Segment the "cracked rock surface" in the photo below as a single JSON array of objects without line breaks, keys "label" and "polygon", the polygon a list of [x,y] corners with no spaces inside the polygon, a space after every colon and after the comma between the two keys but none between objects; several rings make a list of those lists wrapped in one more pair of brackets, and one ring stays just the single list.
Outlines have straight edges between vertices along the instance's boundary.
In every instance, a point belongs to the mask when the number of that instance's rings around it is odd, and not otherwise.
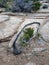
[{"label": "cracked rock surface", "polygon": [[12,16],[4,15],[0,15],[0,40],[7,38],[13,35],[14,35],[15,31],[16,33],[19,26],[23,20],[22,19],[24,18],[19,17],[21,18],[14,16],[16,17]]}]

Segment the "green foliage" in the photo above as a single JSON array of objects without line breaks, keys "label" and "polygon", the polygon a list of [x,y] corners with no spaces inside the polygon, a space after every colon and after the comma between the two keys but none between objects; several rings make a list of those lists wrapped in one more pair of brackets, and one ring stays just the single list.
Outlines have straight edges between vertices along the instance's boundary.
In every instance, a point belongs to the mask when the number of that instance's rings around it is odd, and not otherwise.
[{"label": "green foliage", "polygon": [[[6,11],[9,11],[9,9],[11,9],[12,8],[12,4],[13,4],[14,0],[0,0],[0,4],[3,5],[5,7]],[[40,7],[41,6],[41,3],[40,2],[38,2],[38,0],[25,0],[26,3],[28,3],[29,1],[33,1],[32,10],[35,11],[39,10]],[[21,8],[20,9],[21,9]],[[11,10],[10,11],[11,11]]]},{"label": "green foliage", "polygon": [[1,3],[3,0],[0,0]]},{"label": "green foliage", "polygon": [[12,2],[14,0],[7,0],[8,2]]},{"label": "green foliage", "polygon": [[25,0],[26,4],[29,0]]},{"label": "green foliage", "polygon": [[[38,0],[32,0],[30,1],[36,2],[40,0]],[[29,0],[25,0],[25,2],[28,2]]]},{"label": "green foliage", "polygon": [[38,0],[31,0],[34,2],[40,1]]},{"label": "green foliage", "polygon": [[10,10],[12,6],[12,2],[7,2],[5,10],[7,11],[11,11]]},{"label": "green foliage", "polygon": [[4,6],[6,6],[7,0],[0,0],[0,4]]},{"label": "green foliage", "polygon": [[39,2],[35,2],[34,5],[33,10],[36,11],[40,9],[41,3]]},{"label": "green foliage", "polygon": [[31,37],[33,36],[33,34],[34,30],[31,28],[27,28],[26,30],[25,28],[24,34],[28,34],[30,38]]},{"label": "green foliage", "polygon": [[4,7],[6,11],[9,11],[10,7],[11,8],[13,0],[0,0],[0,3],[1,7]]},{"label": "green foliage", "polygon": [[29,40],[33,35],[34,30],[32,28],[28,28],[24,30],[24,33],[22,37],[20,37],[20,40],[21,46],[27,46],[27,43]]},{"label": "green foliage", "polygon": [[27,45],[27,43],[23,42],[21,42],[21,46],[26,47]]},{"label": "green foliage", "polygon": [[30,38],[29,34],[24,33],[24,40],[27,42]]}]

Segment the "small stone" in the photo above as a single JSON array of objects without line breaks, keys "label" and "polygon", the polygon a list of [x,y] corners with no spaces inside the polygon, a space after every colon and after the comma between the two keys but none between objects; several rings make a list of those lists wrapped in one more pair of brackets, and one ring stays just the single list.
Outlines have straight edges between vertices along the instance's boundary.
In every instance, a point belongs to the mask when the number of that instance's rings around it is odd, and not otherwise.
[{"label": "small stone", "polygon": [[48,50],[48,48],[33,48],[32,53],[37,53],[42,52]]},{"label": "small stone", "polygon": [[35,63],[31,62],[28,63],[24,65],[37,65]]},{"label": "small stone", "polygon": [[31,56],[32,54],[33,53],[30,53],[26,54],[26,56]]}]

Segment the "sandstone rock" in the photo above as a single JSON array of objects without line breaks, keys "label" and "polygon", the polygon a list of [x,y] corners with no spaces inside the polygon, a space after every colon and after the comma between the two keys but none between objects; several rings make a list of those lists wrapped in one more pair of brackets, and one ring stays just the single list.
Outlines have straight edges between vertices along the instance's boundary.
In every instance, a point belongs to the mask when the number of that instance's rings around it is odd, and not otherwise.
[{"label": "sandstone rock", "polygon": [[0,23],[4,22],[9,20],[9,16],[7,15],[1,15],[0,13]]},{"label": "sandstone rock", "polygon": [[19,13],[15,12],[17,13],[7,12],[3,12],[0,14],[4,15],[15,16],[27,16],[27,14],[23,13]]},{"label": "sandstone rock", "polygon": [[[5,39],[6,37],[6,39],[14,34],[17,30],[19,26],[22,21],[22,18],[11,16],[10,17],[6,15],[1,15],[0,18],[0,40],[3,39]],[[9,19],[8,20],[8,18],[9,18]]]},{"label": "sandstone rock", "polygon": [[41,35],[44,41],[49,42],[49,21],[47,21],[47,22],[40,30]]},{"label": "sandstone rock", "polygon": [[28,63],[24,65],[36,65],[36,64],[32,62],[28,62]]},{"label": "sandstone rock", "polygon": [[0,8],[0,12],[5,12],[5,8]]},{"label": "sandstone rock", "polygon": [[36,52],[34,53],[36,53],[44,51],[48,49],[49,48],[33,48],[32,53]]}]

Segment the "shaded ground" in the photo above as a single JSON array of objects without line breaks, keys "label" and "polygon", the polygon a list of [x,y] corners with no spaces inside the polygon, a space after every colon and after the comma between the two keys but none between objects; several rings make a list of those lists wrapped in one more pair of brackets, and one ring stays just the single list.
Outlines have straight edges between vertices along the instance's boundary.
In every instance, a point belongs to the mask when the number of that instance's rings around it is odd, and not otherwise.
[{"label": "shaded ground", "polygon": [[49,43],[43,44],[38,44],[37,38],[35,42],[35,40],[31,40],[31,41],[27,47],[23,48],[24,50],[24,52],[22,54],[14,56],[13,54],[7,51],[8,47],[9,41],[8,42],[4,42],[0,43],[0,65],[25,65],[27,63],[32,62],[36,64],[37,65],[49,65],[49,51],[39,52],[41,53],[35,54],[31,54],[30,56],[30,53],[32,53],[33,48],[41,48],[39,47],[43,48],[47,47],[48,48],[49,47]]}]

